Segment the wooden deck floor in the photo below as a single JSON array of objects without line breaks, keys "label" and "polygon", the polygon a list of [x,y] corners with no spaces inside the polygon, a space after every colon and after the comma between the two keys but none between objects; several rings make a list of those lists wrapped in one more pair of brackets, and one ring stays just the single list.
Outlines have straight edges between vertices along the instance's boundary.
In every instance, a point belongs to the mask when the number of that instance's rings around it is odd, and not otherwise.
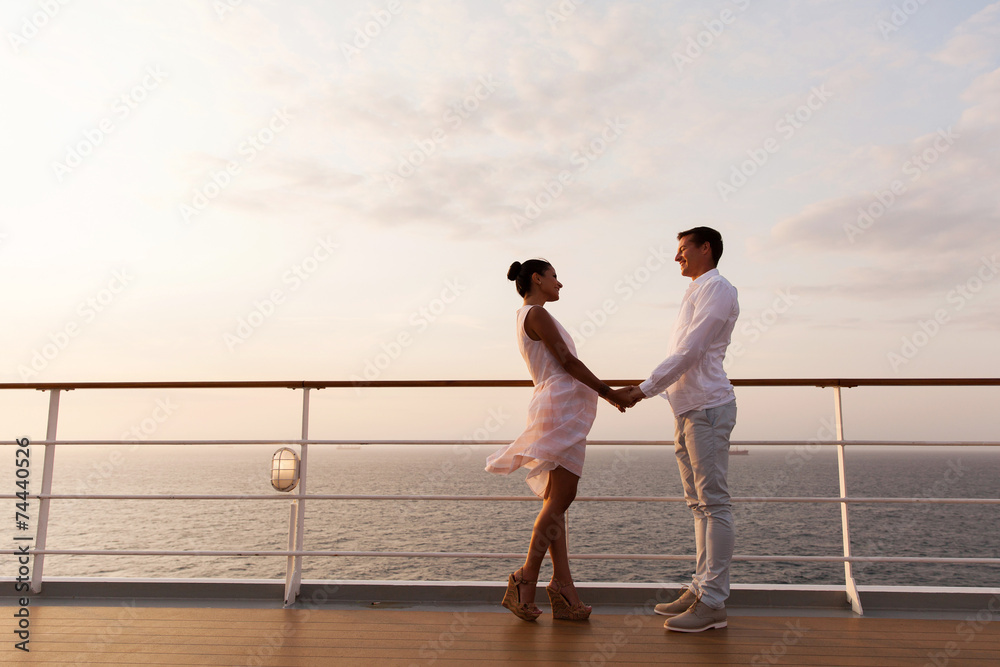
[{"label": "wooden deck floor", "polygon": [[147,666],[208,665],[303,667],[334,665],[404,665],[537,664],[608,665],[613,664],[742,665],[914,666],[1000,665],[1000,623],[978,622],[973,612],[966,621],[812,617],[730,616],[728,628],[693,635],[664,632],[661,617],[617,614],[597,615],[582,623],[555,621],[545,615],[536,623],[525,623],[506,613],[422,611],[392,609],[328,610],[201,608],[40,606],[30,608],[30,653],[14,649],[14,608],[0,608],[4,640],[0,650],[1,665],[142,665]]}]

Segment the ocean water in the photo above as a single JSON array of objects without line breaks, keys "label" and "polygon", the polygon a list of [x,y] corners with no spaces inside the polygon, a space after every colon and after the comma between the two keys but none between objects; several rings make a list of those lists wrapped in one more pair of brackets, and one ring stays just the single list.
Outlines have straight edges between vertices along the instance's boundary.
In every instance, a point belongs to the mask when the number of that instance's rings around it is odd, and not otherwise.
[{"label": "ocean water", "polygon": [[[56,500],[52,503],[49,536],[50,548],[278,550],[286,548],[290,499],[249,501]],[[305,547],[311,550],[378,551],[525,552],[539,503],[504,501],[368,501],[314,500],[307,505]],[[270,456],[277,447],[250,446],[60,448],[57,454],[54,493],[187,494],[269,494]],[[523,471],[504,477],[483,472],[484,461],[495,445],[427,447],[367,446],[361,449],[310,447],[309,493],[340,494],[430,494],[529,496]],[[852,546],[856,556],[1000,557],[1000,506],[996,505],[851,505]],[[964,448],[847,450],[847,488],[851,496],[1000,497],[1000,452],[993,448]],[[576,553],[693,554],[691,512],[680,502],[576,502],[570,512],[570,549]],[[736,554],[842,556],[840,508],[837,504],[737,503],[734,509],[737,528]],[[733,496],[838,496],[835,447],[752,447],[750,455],[730,458],[730,485]],[[285,558],[49,556],[45,575],[58,576],[283,578]],[[681,496],[681,489],[672,448],[648,446],[590,447],[579,496]],[[517,559],[337,558],[305,558],[305,579],[502,580],[518,565]],[[984,565],[859,564],[854,567],[858,584],[1000,586],[1000,567]],[[694,561],[640,561],[618,559],[573,561],[577,581],[676,582],[689,579]],[[733,583],[842,584],[842,563],[734,562]],[[35,448],[34,479],[40,484],[42,448]],[[0,473],[13,480],[12,469]]]}]

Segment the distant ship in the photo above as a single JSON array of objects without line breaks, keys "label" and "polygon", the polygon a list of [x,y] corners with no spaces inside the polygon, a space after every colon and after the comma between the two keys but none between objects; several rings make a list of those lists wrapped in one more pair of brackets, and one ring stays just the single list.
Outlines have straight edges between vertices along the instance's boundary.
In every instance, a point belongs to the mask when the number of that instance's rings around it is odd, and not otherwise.
[{"label": "distant ship", "polygon": [[749,450],[744,448],[735,447],[731,447],[729,451],[730,455],[749,455]]},{"label": "distant ship", "polygon": [[358,450],[362,448],[361,445],[338,444],[335,449],[342,450]]}]

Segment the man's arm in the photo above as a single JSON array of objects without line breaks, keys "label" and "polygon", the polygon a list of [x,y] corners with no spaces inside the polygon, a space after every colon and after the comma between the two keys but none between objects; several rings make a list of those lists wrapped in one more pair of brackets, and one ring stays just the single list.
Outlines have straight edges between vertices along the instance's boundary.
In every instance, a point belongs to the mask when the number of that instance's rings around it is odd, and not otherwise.
[{"label": "man's arm", "polygon": [[691,324],[673,353],[659,365],[639,387],[643,394],[648,397],[661,393],[674,383],[688,370],[701,360],[728,320],[733,307],[734,296],[727,284],[721,281],[714,281],[702,287],[696,296]]}]

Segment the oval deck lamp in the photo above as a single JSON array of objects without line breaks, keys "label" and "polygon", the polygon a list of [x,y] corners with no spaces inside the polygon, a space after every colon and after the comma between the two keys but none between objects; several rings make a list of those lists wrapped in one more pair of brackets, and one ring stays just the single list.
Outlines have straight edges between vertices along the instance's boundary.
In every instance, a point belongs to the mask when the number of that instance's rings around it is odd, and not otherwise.
[{"label": "oval deck lamp", "polygon": [[299,482],[299,456],[295,451],[287,447],[277,449],[272,458],[271,483],[276,490],[283,492],[293,491]]}]

